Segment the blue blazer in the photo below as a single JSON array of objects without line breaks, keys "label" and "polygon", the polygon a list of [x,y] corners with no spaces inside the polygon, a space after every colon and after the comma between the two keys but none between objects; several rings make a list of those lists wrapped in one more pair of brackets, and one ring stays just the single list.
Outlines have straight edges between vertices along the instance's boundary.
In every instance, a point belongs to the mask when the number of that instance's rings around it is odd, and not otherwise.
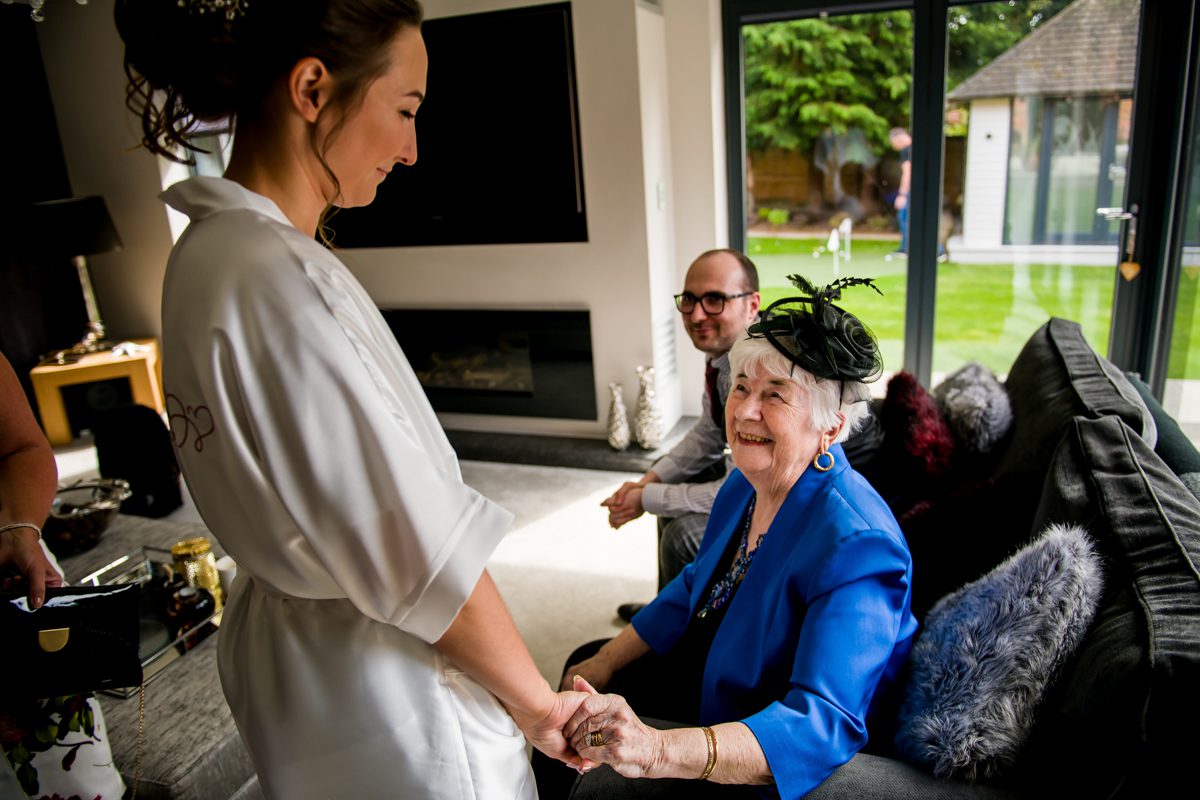
[{"label": "blue blazer", "polygon": [[[801,798],[852,757],[867,741],[866,719],[878,690],[898,676],[910,651],[918,623],[910,611],[911,559],[907,544],[889,508],[865,479],[850,467],[841,446],[833,446],[834,468],[823,474],[810,466],[802,473],[770,527],[717,632],[704,667],[700,721],[706,725],[739,720],[748,726],[760,743],[782,798]],[[655,652],[666,653],[679,641],[714,574],[729,568],[722,558],[732,536],[737,536],[754,489],[737,469],[730,473],[716,499],[696,559],[632,620],[634,628]]]}]

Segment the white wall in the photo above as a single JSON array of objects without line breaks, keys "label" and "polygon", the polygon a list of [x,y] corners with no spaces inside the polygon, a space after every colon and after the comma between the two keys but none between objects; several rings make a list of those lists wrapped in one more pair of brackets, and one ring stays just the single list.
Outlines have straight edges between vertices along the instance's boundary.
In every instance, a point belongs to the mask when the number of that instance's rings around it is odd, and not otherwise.
[{"label": "white wall", "polygon": [[161,330],[159,309],[165,263],[172,241],[163,204],[156,198],[160,190],[158,160],[137,146],[136,118],[125,108],[125,78],[123,70],[123,48],[113,25],[113,0],[94,0],[86,6],[61,2],[50,3],[44,22],[36,26],[72,190],[75,196],[103,195],[125,248],[121,251],[88,257],[100,312],[113,338],[157,337]]},{"label": "white wall", "polygon": [[[636,399],[636,364],[655,364],[659,369],[659,393],[668,427],[681,411],[680,371],[687,389],[681,394],[694,414],[698,404],[702,360],[685,337],[669,297],[681,287],[683,271],[695,253],[724,243],[723,135],[713,127],[721,117],[719,0],[665,0],[661,13],[634,0],[572,0],[576,66],[589,239],[587,243],[350,250],[341,255],[381,306],[588,309],[592,320],[597,420],[581,421],[447,414],[442,419],[449,428],[603,437],[610,380],[624,384],[629,407]],[[87,6],[57,3],[38,32],[74,193],[105,195],[126,245],[124,251],[92,259],[101,311],[116,336],[158,335],[161,284],[171,240],[165,208],[158,199],[160,175],[157,160],[136,147],[136,119],[125,108],[121,44],[112,24],[113,0],[94,0]],[[528,0],[425,0],[429,18],[529,5]],[[683,370],[674,368],[673,348]]]},{"label": "white wall", "polygon": [[[673,212],[675,240],[675,271],[671,295],[681,290],[687,267],[694,257],[707,250],[728,246],[728,205],[726,175],[722,33],[719,0],[663,0],[662,6],[666,23],[666,55],[670,90],[669,109],[671,124],[672,189],[668,196]],[[683,414],[698,415],[703,388],[704,359],[684,333],[678,312],[674,314]]]},{"label": "white wall", "polygon": [[680,397],[677,363],[676,331],[679,326],[678,313],[674,308],[672,296],[676,291],[675,227],[673,213],[671,128],[666,50],[666,25],[661,8],[639,3],[637,7],[638,54],[643,158],[643,200],[645,209],[648,251],[649,295],[656,384],[664,420],[673,421],[679,417]]},{"label": "white wall", "polygon": [[[578,97],[589,242],[581,243],[345,250],[342,257],[379,304],[385,307],[455,307],[588,309],[591,314],[597,409],[595,422],[451,414],[441,416],[447,427],[567,435],[603,435],[608,401],[607,382],[618,381],[635,390],[635,365],[654,363],[647,226],[644,192],[636,0],[575,0],[572,5]],[[430,0],[425,7],[429,18],[529,5],[519,0]]]},{"label": "white wall", "polygon": [[998,247],[1003,243],[1010,132],[1010,103],[1008,98],[991,98],[971,101],[970,107],[965,180],[963,232],[963,246],[969,249]]}]

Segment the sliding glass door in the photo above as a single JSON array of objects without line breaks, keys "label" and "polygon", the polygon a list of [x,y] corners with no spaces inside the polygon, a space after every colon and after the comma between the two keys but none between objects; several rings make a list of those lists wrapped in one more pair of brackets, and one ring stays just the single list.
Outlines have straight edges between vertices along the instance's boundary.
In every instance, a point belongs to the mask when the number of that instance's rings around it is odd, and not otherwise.
[{"label": "sliding glass door", "polygon": [[[1157,92],[1188,58],[1161,43],[1187,40],[1193,3],[1158,0],[1038,0],[815,3],[804,0],[724,0],[732,242],[745,248],[763,268],[765,301],[788,290],[786,276],[798,272],[820,282],[845,273],[876,278],[886,296],[847,292],[846,303],[876,329],[889,370],[906,368],[927,383],[971,359],[1004,373],[1032,332],[1053,315],[1077,320],[1094,347],[1127,368],[1148,373],[1154,355],[1153,332],[1140,322],[1168,272],[1163,258],[1136,234],[1173,224],[1144,173],[1163,170],[1147,153],[1175,146],[1170,126],[1154,116],[1165,99]],[[1179,310],[1196,309],[1188,294],[1189,266],[1179,284]],[[1188,320],[1178,317],[1175,339],[1191,337]]]},{"label": "sliding glass door", "polygon": [[1030,335],[1052,315],[1079,321],[1089,342],[1102,354],[1108,349],[1130,136],[1140,0],[1004,0],[949,7],[946,16],[948,65],[943,135],[944,173],[941,228],[949,258],[937,266],[932,378],[973,359],[1003,374]]},{"label": "sliding glass door", "polygon": [[891,132],[909,127],[913,47],[913,13],[910,9],[849,14],[816,14],[798,19],[770,20],[743,25],[745,164],[743,187],[747,204],[744,225],[746,251],[759,267],[764,305],[796,292],[787,276],[798,273],[821,285],[848,274],[872,276],[884,296],[862,289],[847,293],[843,303],[869,323],[881,342],[885,363],[893,371],[903,362],[906,260],[897,226],[897,201],[903,171],[911,167],[911,147],[893,147]]}]

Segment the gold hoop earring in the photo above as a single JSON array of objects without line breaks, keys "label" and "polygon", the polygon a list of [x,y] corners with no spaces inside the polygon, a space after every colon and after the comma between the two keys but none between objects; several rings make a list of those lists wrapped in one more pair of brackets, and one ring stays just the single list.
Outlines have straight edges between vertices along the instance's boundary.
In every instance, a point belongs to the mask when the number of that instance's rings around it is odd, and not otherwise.
[{"label": "gold hoop earring", "polygon": [[[813,461],[814,468],[821,472],[826,472],[832,469],[835,463],[833,455],[826,450],[822,450],[815,455]],[[821,463],[821,457],[825,455],[828,459],[828,463],[824,467]]]}]

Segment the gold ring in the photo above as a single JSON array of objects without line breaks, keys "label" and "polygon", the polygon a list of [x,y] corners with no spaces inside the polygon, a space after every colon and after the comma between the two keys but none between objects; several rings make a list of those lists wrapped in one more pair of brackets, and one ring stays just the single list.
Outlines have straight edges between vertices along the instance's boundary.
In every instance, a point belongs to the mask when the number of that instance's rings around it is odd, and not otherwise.
[{"label": "gold ring", "polygon": [[586,735],[586,742],[589,747],[599,747],[605,745],[605,740],[602,732],[593,732]]}]

